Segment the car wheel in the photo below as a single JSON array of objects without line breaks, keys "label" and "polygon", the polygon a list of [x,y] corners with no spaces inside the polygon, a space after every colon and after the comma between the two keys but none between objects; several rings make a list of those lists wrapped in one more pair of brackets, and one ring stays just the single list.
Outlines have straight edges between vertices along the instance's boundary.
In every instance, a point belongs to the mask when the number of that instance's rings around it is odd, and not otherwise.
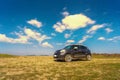
[{"label": "car wheel", "polygon": [[64,57],[65,62],[71,62],[72,60],[72,56],[69,54],[65,55],[65,59]]},{"label": "car wheel", "polygon": [[86,60],[89,61],[91,60],[91,55],[86,55]]}]

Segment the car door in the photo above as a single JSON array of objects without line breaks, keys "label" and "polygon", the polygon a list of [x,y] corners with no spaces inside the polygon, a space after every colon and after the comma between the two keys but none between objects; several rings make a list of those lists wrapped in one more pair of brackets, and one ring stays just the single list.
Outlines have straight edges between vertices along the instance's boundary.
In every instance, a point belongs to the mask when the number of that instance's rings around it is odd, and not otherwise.
[{"label": "car door", "polygon": [[79,51],[79,47],[80,46],[77,45],[73,46],[72,53],[74,57],[75,58],[79,58],[80,56]]},{"label": "car door", "polygon": [[79,53],[80,57],[85,57],[86,55],[85,56],[86,52],[86,47],[82,46],[80,46],[79,49]]}]

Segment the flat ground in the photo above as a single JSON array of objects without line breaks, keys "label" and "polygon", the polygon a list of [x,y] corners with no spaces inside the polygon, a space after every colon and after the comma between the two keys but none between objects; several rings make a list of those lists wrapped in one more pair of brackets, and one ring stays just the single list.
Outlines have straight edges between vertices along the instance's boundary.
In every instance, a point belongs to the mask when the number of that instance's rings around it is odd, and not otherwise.
[{"label": "flat ground", "polygon": [[93,55],[93,57],[92,61],[83,61],[83,60],[68,62],[57,62],[53,60],[52,56],[21,56],[13,57],[15,56],[5,57],[0,57],[0,80],[120,80],[120,55]]}]

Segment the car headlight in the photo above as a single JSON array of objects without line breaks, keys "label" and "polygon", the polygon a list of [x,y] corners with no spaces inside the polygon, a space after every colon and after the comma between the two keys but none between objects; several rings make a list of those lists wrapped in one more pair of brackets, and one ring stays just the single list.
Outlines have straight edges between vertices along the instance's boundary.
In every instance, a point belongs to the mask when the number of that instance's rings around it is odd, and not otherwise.
[{"label": "car headlight", "polygon": [[65,51],[64,49],[60,51],[60,55],[64,55],[66,53],[66,49]]},{"label": "car headlight", "polygon": [[57,55],[54,55],[54,57],[57,57]]}]

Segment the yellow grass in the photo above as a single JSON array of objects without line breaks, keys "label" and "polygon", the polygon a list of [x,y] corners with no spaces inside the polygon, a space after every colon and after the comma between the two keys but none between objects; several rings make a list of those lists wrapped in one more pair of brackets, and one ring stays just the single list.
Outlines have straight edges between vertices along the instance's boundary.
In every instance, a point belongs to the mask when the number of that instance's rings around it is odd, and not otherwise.
[{"label": "yellow grass", "polygon": [[101,57],[97,58],[96,56],[94,57],[93,57],[92,61],[81,61],[63,62],[57,62],[53,60],[52,56],[19,56],[21,57],[5,58],[0,58],[0,80],[120,80],[120,58],[118,57],[109,57],[111,58],[103,57],[105,58]]}]

